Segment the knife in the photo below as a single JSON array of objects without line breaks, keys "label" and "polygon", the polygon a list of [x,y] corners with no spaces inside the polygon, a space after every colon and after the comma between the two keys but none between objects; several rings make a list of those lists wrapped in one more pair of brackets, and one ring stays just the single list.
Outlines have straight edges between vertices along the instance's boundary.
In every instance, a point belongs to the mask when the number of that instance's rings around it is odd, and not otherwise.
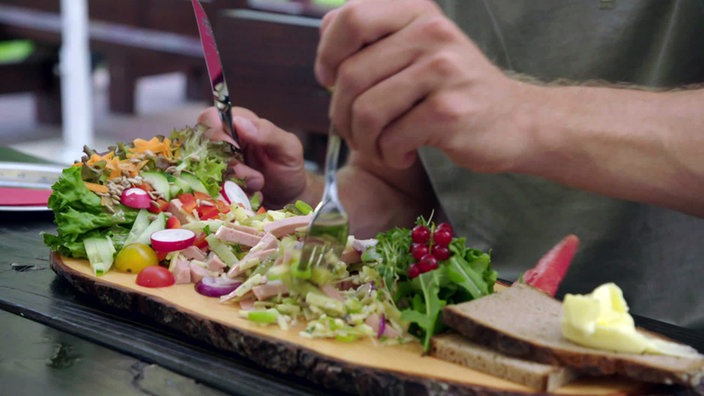
[{"label": "knife", "polygon": [[220,58],[212,28],[208,18],[199,0],[191,0],[197,22],[201,42],[208,72],[215,105],[220,115],[225,131],[229,132],[235,142],[234,149],[241,154],[240,150],[239,139],[233,126],[231,110],[232,106]]}]

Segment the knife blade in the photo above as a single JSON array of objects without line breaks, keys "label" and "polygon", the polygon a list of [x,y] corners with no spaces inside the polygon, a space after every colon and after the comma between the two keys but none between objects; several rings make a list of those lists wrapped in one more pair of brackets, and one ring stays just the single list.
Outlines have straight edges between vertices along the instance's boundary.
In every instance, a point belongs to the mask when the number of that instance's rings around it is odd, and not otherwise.
[{"label": "knife blade", "polygon": [[215,105],[220,115],[225,131],[229,132],[235,143],[235,149],[238,153],[240,149],[239,139],[233,126],[231,110],[232,107],[230,97],[214,35],[209,19],[199,0],[191,0],[197,22],[198,29],[206,63],[206,67],[208,72]]}]

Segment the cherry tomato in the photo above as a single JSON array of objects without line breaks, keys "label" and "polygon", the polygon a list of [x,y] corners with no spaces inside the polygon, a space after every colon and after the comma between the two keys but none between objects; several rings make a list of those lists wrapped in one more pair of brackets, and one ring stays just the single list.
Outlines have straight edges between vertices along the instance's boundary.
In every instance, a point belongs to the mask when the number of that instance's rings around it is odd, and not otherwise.
[{"label": "cherry tomato", "polygon": [[416,225],[411,232],[412,241],[415,243],[427,243],[430,238],[430,229],[423,225]]},{"label": "cherry tomato", "polygon": [[166,268],[158,265],[155,265],[146,267],[139,272],[136,279],[136,283],[141,286],[155,288],[165,287],[173,285],[175,281],[174,275]]},{"label": "cherry tomato", "polygon": [[134,243],[123,247],[117,255],[115,259],[114,265],[116,269],[123,272],[134,273],[140,272],[143,268],[154,265],[157,265],[159,261],[155,252],[151,247],[145,244],[138,243]]}]

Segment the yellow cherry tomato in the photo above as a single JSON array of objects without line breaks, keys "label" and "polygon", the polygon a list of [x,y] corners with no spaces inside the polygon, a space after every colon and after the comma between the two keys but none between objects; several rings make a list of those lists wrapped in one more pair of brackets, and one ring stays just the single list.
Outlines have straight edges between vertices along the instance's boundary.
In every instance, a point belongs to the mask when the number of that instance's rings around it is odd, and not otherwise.
[{"label": "yellow cherry tomato", "polygon": [[146,267],[151,266],[158,265],[158,260],[157,255],[151,247],[145,244],[138,243],[134,243],[124,247],[117,255],[115,260],[114,267],[119,271],[131,273],[138,273]]}]

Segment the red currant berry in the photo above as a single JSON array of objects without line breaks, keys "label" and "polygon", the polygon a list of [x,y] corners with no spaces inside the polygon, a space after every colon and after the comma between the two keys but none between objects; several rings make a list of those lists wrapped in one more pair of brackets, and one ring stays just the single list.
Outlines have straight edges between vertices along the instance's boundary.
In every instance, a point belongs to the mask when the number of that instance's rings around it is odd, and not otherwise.
[{"label": "red currant berry", "polygon": [[412,241],[415,243],[427,243],[430,239],[431,232],[429,228],[423,225],[417,225],[412,229],[411,233]]},{"label": "red currant berry", "polygon": [[420,261],[416,264],[419,268],[421,273],[424,273],[437,268],[438,267],[438,263],[436,258],[431,254],[426,254],[426,255],[422,257]]},{"label": "red currant berry", "polygon": [[452,234],[449,230],[445,229],[439,229],[434,232],[433,237],[434,242],[438,245],[444,246],[448,246],[452,240]]},{"label": "red currant berry", "polygon": [[447,246],[442,246],[438,244],[434,244],[432,248],[432,253],[435,258],[439,261],[447,260],[450,256],[450,252]]},{"label": "red currant berry", "polygon": [[448,230],[452,236],[454,233],[454,231],[452,227],[449,223],[444,222],[437,224],[436,230]]},{"label": "red currant berry", "polygon": [[412,279],[413,278],[417,277],[420,273],[420,269],[419,265],[415,264],[413,265],[411,265],[408,269],[408,277]]},{"label": "red currant berry", "polygon": [[411,254],[416,261],[418,261],[425,255],[429,253],[429,249],[426,243],[413,243],[411,246],[411,251],[410,249]]}]

